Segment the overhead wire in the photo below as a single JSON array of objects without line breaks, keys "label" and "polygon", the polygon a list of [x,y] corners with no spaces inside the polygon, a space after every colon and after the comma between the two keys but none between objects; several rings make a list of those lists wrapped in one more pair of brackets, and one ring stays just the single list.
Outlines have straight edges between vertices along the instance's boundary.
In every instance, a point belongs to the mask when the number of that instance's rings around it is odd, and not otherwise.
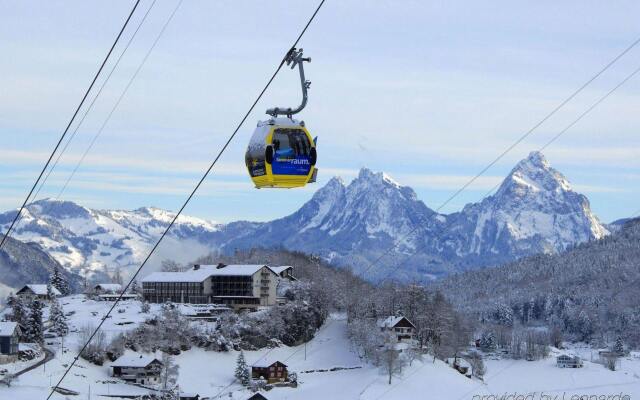
[{"label": "overhead wire", "polygon": [[271,76],[227,140],[188,196],[143,261],[131,277],[127,284],[100,321],[80,350],[78,354],[68,366],[59,381],[52,389],[47,398],[50,399],[53,394],[73,367],[82,353],[93,339],[106,320],[118,304],[133,282],[154,253],[162,241],[184,210],[215,166],[220,158],[263,96],[285,64],[287,56],[293,51],[300,41],[324,4],[326,0],[321,0],[316,8],[291,46],[287,51]]},{"label": "overhead wire", "polygon": [[85,110],[82,117],[76,125],[72,133],[59,153],[55,161],[48,171],[45,177],[41,182],[37,190],[33,196],[33,199],[36,199],[39,193],[53,171],[57,166],[68,147],[75,137],[79,129],[92,109],[98,99],[129,48],[151,11],[155,5],[157,0],[153,0],[127,42],[107,76],[103,81],[99,89],[88,106]]},{"label": "overhead wire", "polygon": [[[640,41],[640,36],[606,64],[585,82],[554,108],[509,146],[452,194],[434,210],[439,212],[496,164],[506,155],[522,142],[573,99],[585,89],[619,60],[636,46]],[[395,240],[393,244],[384,251],[377,257],[365,268],[363,272],[357,273],[361,277],[368,273],[381,259],[390,254],[394,250],[411,235],[417,232],[422,226],[422,224],[416,224],[412,229],[400,238]]]},{"label": "overhead wire", "polygon": [[[622,86],[640,72],[640,66],[629,74],[616,85],[602,96],[575,119],[555,135],[540,148],[540,152],[553,144],[559,138],[609,97]],[[393,386],[384,392],[377,399],[381,399],[393,390],[394,390],[404,381],[419,372],[425,365],[425,363],[410,374],[402,378]],[[406,257],[403,261],[398,263],[378,284],[381,285],[391,276],[406,262],[418,252],[416,251]],[[618,291],[614,296],[615,297],[624,292],[626,288],[636,285],[640,279],[635,279]],[[508,370],[514,363],[512,362],[499,370],[492,378]],[[457,399],[461,400],[481,386],[478,386],[466,392]],[[640,209],[637,212],[633,213],[631,218],[640,216]],[[495,188],[488,192],[488,194],[493,192]]]},{"label": "overhead wire", "polygon": [[61,144],[66,136],[70,128],[94,85],[110,57],[138,6],[141,0],[136,0],[134,5],[105,57],[102,62],[98,70],[94,76],[89,86],[86,90],[80,102],[76,108],[72,116],[50,155],[19,209],[11,223],[7,231],[2,237],[0,244],[0,250],[10,235],[12,230],[27,204]]},{"label": "overhead wire", "polygon": [[183,0],[180,0],[178,4],[162,27],[155,39],[122,92],[98,130],[93,137],[87,147],[69,175],[55,198],[56,199],[60,199],[62,195],[75,175],[79,168],[94,145],[104,130],[111,118],[140,72],[143,67],[170,23]]}]

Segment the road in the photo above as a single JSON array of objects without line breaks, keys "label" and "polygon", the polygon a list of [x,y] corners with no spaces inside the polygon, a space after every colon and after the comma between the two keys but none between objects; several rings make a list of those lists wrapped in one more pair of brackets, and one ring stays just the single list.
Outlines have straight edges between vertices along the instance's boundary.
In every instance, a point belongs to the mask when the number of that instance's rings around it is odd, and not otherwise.
[{"label": "road", "polygon": [[54,358],[54,353],[50,350],[46,348],[43,348],[43,349],[45,353],[45,358],[34,364],[20,371],[15,373],[14,376],[17,377],[25,373],[35,369],[42,365],[50,361]]}]

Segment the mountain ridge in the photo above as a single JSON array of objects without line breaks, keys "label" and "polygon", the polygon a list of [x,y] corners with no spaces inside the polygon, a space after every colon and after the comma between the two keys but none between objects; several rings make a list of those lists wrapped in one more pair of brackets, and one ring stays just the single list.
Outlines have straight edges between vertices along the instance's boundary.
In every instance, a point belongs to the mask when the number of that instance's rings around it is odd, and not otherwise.
[{"label": "mountain ridge", "polygon": [[[332,178],[294,213],[268,222],[237,221],[224,224],[181,215],[152,262],[157,266],[163,258],[174,258],[178,255],[191,254],[175,261],[188,262],[209,252],[231,253],[238,249],[257,247],[278,247],[315,254],[339,265],[352,266],[356,273],[366,270],[369,278],[376,281],[397,268],[397,278],[403,280],[427,280],[454,272],[507,262],[532,254],[560,252],[579,243],[603,237],[610,233],[591,211],[588,199],[572,189],[569,181],[538,152],[533,152],[514,167],[495,193],[479,202],[467,204],[462,210],[449,214],[437,213],[420,200],[412,187],[402,185],[385,173],[362,168],[356,178],[347,184],[339,177]],[[126,270],[138,264],[175,214],[155,207],[142,207],[135,210],[92,210],[74,203],[42,200],[29,205],[23,222],[16,230],[16,238],[37,242],[70,270],[81,272],[110,271],[117,267]],[[16,211],[0,214],[0,225],[6,225]],[[398,243],[389,255],[384,255],[391,243]],[[380,265],[369,267],[370,263],[381,257]]]}]

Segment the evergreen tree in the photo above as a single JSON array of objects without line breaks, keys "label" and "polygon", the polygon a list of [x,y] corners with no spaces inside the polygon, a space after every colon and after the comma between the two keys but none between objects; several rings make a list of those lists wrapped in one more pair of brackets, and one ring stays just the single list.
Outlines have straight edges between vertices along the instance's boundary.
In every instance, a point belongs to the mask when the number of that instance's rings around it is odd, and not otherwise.
[{"label": "evergreen tree", "polygon": [[58,300],[54,297],[51,302],[49,316],[49,321],[51,325],[51,330],[59,336],[65,336],[68,332],[67,318],[64,314],[63,310]]},{"label": "evergreen tree", "polygon": [[237,359],[235,374],[234,374],[236,378],[242,385],[247,386],[250,382],[250,372],[245,359],[244,353],[241,351]]},{"label": "evergreen tree", "polygon": [[30,309],[29,316],[26,323],[26,332],[25,336],[29,342],[42,343],[43,341],[43,330],[42,311],[43,305],[38,299],[34,299],[30,305]]},{"label": "evergreen tree", "polygon": [[22,300],[19,296],[11,295],[8,300],[8,305],[12,308],[11,320],[18,323],[22,326],[26,326],[26,324],[28,317],[28,313]]},{"label": "evergreen tree", "polygon": [[129,293],[134,294],[138,294],[139,291],[138,282],[137,280],[133,280],[129,288]]},{"label": "evergreen tree", "polygon": [[53,299],[56,298],[55,294],[53,290],[53,285],[50,283],[48,283],[46,287],[47,291],[47,296],[49,299]]},{"label": "evergreen tree", "polygon": [[621,355],[623,355],[625,351],[624,347],[624,343],[622,337],[620,336],[618,336],[613,347],[613,351]]},{"label": "evergreen tree", "polygon": [[61,274],[57,265],[55,265],[51,275],[50,280],[50,284],[54,287],[64,296],[70,294],[70,290],[69,285],[65,277]]},{"label": "evergreen tree", "polygon": [[485,331],[482,335],[480,341],[480,346],[483,350],[488,351],[494,350],[496,347],[495,334],[491,331]]}]

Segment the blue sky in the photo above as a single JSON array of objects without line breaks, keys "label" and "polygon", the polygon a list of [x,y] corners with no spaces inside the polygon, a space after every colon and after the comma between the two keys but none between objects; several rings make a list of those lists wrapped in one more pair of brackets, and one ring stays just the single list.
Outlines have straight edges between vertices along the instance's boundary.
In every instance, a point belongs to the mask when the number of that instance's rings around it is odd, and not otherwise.
[{"label": "blue sky", "polygon": [[[306,69],[312,84],[309,104],[302,117],[319,141],[320,183],[300,190],[254,190],[242,164],[245,147],[256,121],[264,117],[264,109],[276,105],[296,105],[300,98],[296,72],[284,69],[185,213],[219,221],[272,219],[295,211],[331,176],[340,175],[348,182],[362,166],[388,173],[401,183],[412,186],[428,207],[435,207],[640,35],[636,18],[640,10],[639,2],[553,1],[520,2],[328,1],[301,43],[313,61]],[[150,205],[176,210],[237,123],[317,3],[309,1],[185,1],[63,197],[90,207],[130,209]],[[17,207],[33,182],[130,9],[132,1],[25,1],[0,3],[0,134],[1,210]],[[588,196],[596,213],[605,223],[640,210],[639,77],[629,82],[545,152],[552,165],[564,173],[577,190]],[[54,196],[108,113],[176,3],[171,0],[158,0],[148,19],[39,197]],[[450,212],[479,199],[532,150],[537,149],[640,64],[640,45],[626,56],[471,187],[442,211]],[[151,2],[143,0],[133,27]]]}]

